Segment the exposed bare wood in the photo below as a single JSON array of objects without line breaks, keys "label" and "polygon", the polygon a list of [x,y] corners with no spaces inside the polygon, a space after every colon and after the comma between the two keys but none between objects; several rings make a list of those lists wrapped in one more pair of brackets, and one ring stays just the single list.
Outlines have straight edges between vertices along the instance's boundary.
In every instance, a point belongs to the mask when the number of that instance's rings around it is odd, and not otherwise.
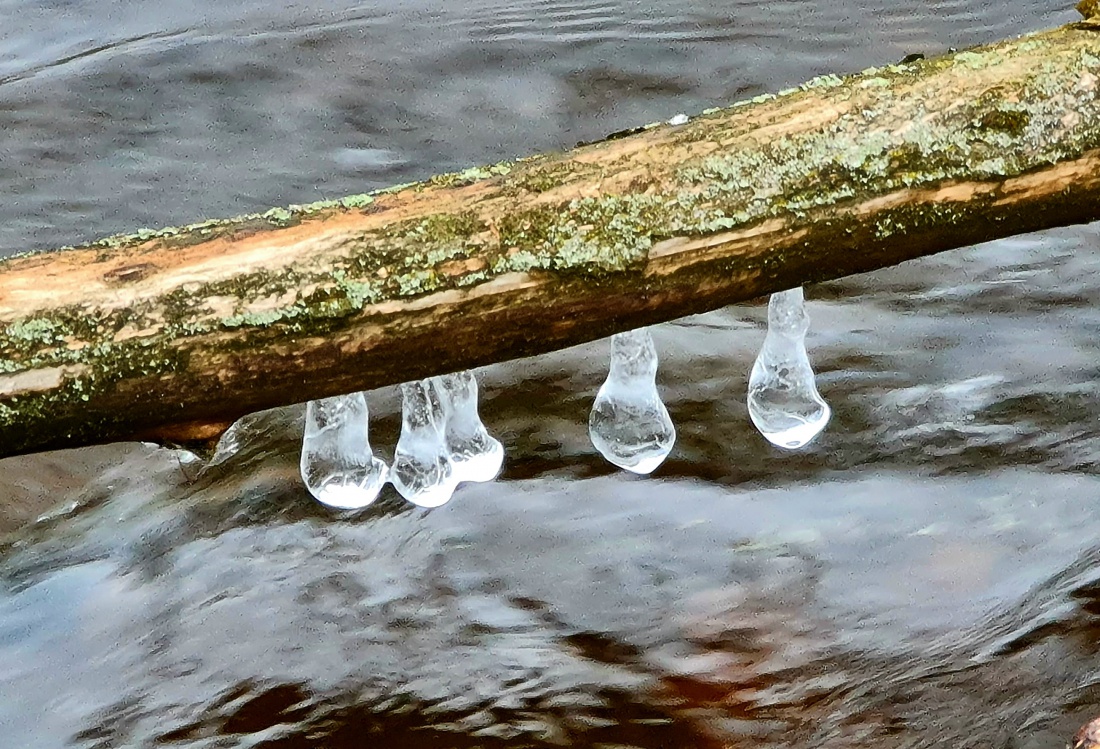
[{"label": "exposed bare wood", "polygon": [[1100,32],[1087,21],[1004,43],[840,78],[828,75],[786,92],[703,113],[683,126],[657,125],[558,155],[545,155],[442,177],[376,194],[130,236],[0,262],[0,456],[125,439],[188,443],[215,438],[231,421],[251,411],[553,350],[631,328],[696,313],[799,284],[830,279],[1013,234],[1100,219]]}]

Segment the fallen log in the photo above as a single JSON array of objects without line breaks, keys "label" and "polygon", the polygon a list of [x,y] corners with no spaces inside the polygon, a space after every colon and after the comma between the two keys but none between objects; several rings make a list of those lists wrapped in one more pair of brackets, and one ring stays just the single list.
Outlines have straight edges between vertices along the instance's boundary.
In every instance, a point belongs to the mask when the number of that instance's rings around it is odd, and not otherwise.
[{"label": "fallen log", "polygon": [[839,77],[828,75],[789,90],[705,112],[682,125],[656,124],[559,154],[535,156],[363,195],[185,227],[142,231],[60,251],[14,257],[0,262],[0,456],[131,439],[190,445],[212,441],[233,421],[248,412],[544,352],[804,284],[880,268],[924,255],[1026,232],[1100,219],[1100,23],[1095,19],[997,44]]}]

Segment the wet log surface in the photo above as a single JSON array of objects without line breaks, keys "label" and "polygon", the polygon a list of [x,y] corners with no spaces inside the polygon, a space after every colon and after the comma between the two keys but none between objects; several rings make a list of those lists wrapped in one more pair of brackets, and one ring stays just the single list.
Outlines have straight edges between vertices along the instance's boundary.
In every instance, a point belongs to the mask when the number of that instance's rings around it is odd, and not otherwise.
[{"label": "wet log surface", "polygon": [[247,412],[553,350],[635,327],[696,313],[792,286],[835,278],[994,238],[1100,219],[1100,32],[1085,22],[1007,42],[841,78],[826,76],[789,91],[702,114],[683,126],[659,125],[573,150],[445,176],[379,193],[177,229],[142,232],[64,251],[13,258],[0,263],[0,456],[128,439],[197,445],[213,439]]}]

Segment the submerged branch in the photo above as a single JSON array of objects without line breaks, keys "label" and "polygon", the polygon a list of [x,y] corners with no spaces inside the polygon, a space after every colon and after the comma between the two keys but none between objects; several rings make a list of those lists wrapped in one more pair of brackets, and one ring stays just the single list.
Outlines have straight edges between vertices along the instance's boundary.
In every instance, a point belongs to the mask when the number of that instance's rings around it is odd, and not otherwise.
[{"label": "submerged branch", "polygon": [[681,126],[656,125],[557,155],[543,155],[336,201],[104,240],[87,246],[0,261],[0,456],[128,439],[190,444],[216,438],[234,419],[253,411],[544,352],[804,284],[888,266],[908,259],[1025,232],[1100,219],[1100,31],[1089,21],[1003,43],[839,78],[827,75],[790,90],[704,113]]}]

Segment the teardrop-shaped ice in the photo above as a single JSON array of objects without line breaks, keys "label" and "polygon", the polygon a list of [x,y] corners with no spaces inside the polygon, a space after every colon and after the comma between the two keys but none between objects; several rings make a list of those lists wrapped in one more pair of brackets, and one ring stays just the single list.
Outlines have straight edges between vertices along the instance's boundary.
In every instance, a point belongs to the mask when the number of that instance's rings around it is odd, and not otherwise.
[{"label": "teardrop-shaped ice", "polygon": [[301,476],[310,493],[321,503],[338,509],[359,509],[370,505],[377,497],[387,477],[387,465],[381,460],[374,457],[368,440],[368,411],[365,395],[361,392],[307,402],[305,424],[300,464]]},{"label": "teardrop-shaped ice", "polygon": [[405,383],[401,386],[402,398],[402,427],[394,458],[390,478],[394,486],[406,500],[422,507],[439,507],[450,499],[458,483],[445,441],[444,430],[445,416],[437,384],[430,379]]},{"label": "teardrop-shaped ice", "polygon": [[611,343],[612,352],[609,375],[599,390],[590,414],[589,431],[592,444],[610,463],[639,474],[648,474],[657,468],[667,457],[675,441],[675,428],[656,388],[657,355],[651,335],[646,328],[613,335]]},{"label": "teardrop-shaped ice", "polygon": [[748,408],[751,420],[764,437],[777,446],[789,449],[797,449],[809,443],[824,429],[831,415],[830,408],[816,389],[815,378],[805,347],[805,337],[810,323],[804,307],[803,289],[799,287],[771,295],[768,310],[768,328],[763,346],[752,368],[749,381]]},{"label": "teardrop-shaped ice", "polygon": [[468,370],[434,378],[443,406],[445,416],[444,429],[445,443],[449,452],[456,481],[489,482],[499,474],[503,462],[504,452],[502,444],[490,435],[481,420],[478,411],[478,385],[473,373]]}]

